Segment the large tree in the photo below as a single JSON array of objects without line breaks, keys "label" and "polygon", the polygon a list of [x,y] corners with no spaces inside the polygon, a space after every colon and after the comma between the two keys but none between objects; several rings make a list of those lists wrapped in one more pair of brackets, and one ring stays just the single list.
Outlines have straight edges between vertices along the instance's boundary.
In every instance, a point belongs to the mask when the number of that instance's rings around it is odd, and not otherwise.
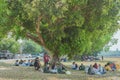
[{"label": "large tree", "polygon": [[1,0],[0,7],[0,20],[1,18],[0,25],[0,34],[11,31],[15,36],[16,34],[16,38],[23,37],[29,38],[36,42],[42,46],[47,50],[50,50],[54,55],[54,59],[58,57],[60,55],[66,54],[70,57],[76,54],[92,53],[95,52],[102,50],[102,49],[110,40],[113,33],[117,31],[120,27],[117,22],[120,16],[120,1],[118,0]]}]

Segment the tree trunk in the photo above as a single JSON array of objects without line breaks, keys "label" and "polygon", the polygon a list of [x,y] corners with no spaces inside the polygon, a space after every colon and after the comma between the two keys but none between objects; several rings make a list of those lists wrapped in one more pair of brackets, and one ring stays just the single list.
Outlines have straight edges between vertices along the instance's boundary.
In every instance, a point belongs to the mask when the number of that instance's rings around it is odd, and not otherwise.
[{"label": "tree trunk", "polygon": [[60,62],[59,58],[58,53],[54,53],[52,57],[51,63],[60,63]]}]

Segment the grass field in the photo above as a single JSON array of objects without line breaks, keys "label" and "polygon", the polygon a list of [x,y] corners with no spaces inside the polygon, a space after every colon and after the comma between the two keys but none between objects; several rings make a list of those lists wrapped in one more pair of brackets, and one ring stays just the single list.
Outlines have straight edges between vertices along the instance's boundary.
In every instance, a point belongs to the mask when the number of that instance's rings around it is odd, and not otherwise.
[{"label": "grass field", "polygon": [[[120,71],[114,71],[108,72],[104,75],[89,75],[84,73],[86,72],[82,71],[77,71],[68,69],[72,74],[69,75],[65,74],[52,74],[48,73],[50,74],[43,73],[39,71],[35,71],[34,68],[35,67],[24,67],[18,66],[20,67],[14,66],[13,65],[14,61],[12,60],[8,60],[10,61],[2,60],[4,61],[0,61],[0,80],[120,80]],[[77,62],[79,66],[82,63],[86,65],[94,64],[95,62],[99,63],[103,65],[107,63],[108,61],[112,61],[116,63],[120,64],[120,58],[107,58],[103,61],[87,62],[83,62],[77,61],[76,64]],[[71,67],[69,66],[73,63],[71,62],[64,62],[63,64],[69,67]]]}]

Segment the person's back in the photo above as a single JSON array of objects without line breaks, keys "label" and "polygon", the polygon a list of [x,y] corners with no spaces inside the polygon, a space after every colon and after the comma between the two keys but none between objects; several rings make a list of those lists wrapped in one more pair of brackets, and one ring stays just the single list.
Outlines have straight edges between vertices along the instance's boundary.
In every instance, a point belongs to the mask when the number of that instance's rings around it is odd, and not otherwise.
[{"label": "person's back", "polygon": [[85,66],[82,64],[79,66],[79,70],[85,70]]},{"label": "person's back", "polygon": [[88,74],[91,74],[91,68],[89,66],[88,70]]},{"label": "person's back", "polygon": [[88,74],[90,75],[94,75],[95,73],[93,69],[93,66],[91,64],[88,70]]}]

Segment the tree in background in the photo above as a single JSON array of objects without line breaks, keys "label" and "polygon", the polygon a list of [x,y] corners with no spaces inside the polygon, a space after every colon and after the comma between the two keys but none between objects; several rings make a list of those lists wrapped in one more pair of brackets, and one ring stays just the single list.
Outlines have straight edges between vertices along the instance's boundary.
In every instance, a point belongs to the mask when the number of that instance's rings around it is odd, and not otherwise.
[{"label": "tree in background", "polygon": [[53,60],[56,61],[55,59],[58,59],[58,56],[67,54],[70,57],[77,54],[89,54],[102,50],[102,49],[110,40],[113,33],[117,31],[120,27],[117,22],[120,17],[118,14],[120,14],[120,1],[118,0],[80,0],[82,1],[76,0],[7,0],[1,0],[0,7],[0,20],[1,18],[0,25],[0,34],[3,34],[3,32],[7,32],[12,31],[15,36],[16,34],[16,38],[23,37],[29,38],[37,43],[42,46],[48,51],[50,51],[54,55]]},{"label": "tree in background", "polygon": [[18,53],[20,45],[19,44],[15,39],[11,38],[4,38],[0,40],[0,50],[8,50],[13,53]]},{"label": "tree in background", "polygon": [[30,40],[23,40],[22,46],[21,44],[20,45],[18,41],[17,41],[13,38],[3,38],[2,40],[1,38],[0,45],[0,50],[8,50],[13,53],[15,54],[20,53],[20,49],[21,45],[22,47],[22,53],[27,54],[27,53],[32,54],[34,54],[42,52],[43,50],[41,46]]},{"label": "tree in background", "polygon": [[34,54],[39,53],[43,51],[41,46],[30,40],[24,40],[22,47],[23,45],[23,53],[25,53]]}]

